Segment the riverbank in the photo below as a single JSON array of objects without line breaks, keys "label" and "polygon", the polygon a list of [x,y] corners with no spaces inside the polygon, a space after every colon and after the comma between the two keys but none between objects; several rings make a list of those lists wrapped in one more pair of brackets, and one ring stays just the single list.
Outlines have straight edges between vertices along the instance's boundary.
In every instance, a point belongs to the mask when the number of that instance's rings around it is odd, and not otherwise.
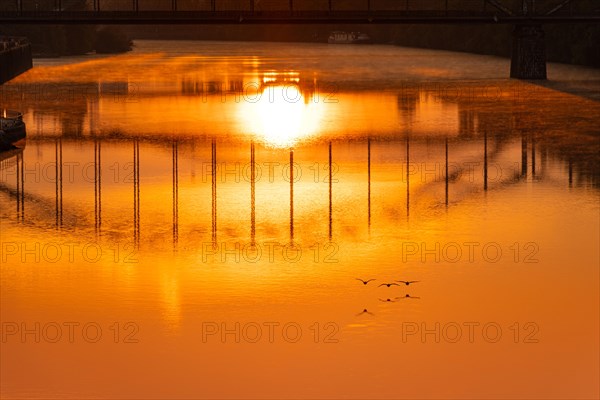
[{"label": "riverbank", "polygon": [[[215,25],[194,27],[174,25],[146,26],[116,26],[106,27],[84,26],[55,26],[42,28],[37,26],[0,26],[0,33],[28,37],[31,41],[33,54],[45,57],[86,54],[91,52],[106,53],[121,53],[131,50],[131,39],[154,40],[192,40],[326,43],[331,32],[337,30],[348,30],[366,32],[376,44],[391,44],[400,46],[454,51],[505,57],[511,57],[514,26],[501,24],[497,25],[362,25],[353,26],[329,24],[296,26],[290,25]],[[547,61],[600,68],[600,54],[597,50],[597,45],[600,41],[600,25],[588,24],[567,25],[543,25],[546,38]]]},{"label": "riverbank", "polygon": [[[194,27],[193,31],[190,27],[166,25],[162,26],[123,26],[119,27],[130,37],[136,39],[161,40],[194,40],[239,41],[294,42],[319,43],[326,43],[331,32],[338,30],[344,31],[348,30],[366,32],[376,44],[383,44],[464,52],[469,53],[510,57],[513,39],[512,32],[514,28],[510,25],[399,25],[359,25],[350,27],[346,25],[328,24],[324,25],[305,25],[301,26],[283,25],[252,26],[242,25],[215,25]],[[578,65],[582,65],[600,68],[600,54],[597,50],[597,43],[600,43],[600,26],[591,24],[568,25],[547,25],[543,27],[546,35],[547,55],[548,61]]]},{"label": "riverbank", "polygon": [[[394,27],[394,33],[393,42],[398,45],[442,50],[446,50],[510,57],[512,48],[514,26],[510,25],[404,25]],[[600,68],[600,53],[597,46],[600,41],[600,25],[588,24],[569,25],[565,24],[558,25],[544,25],[547,58],[548,62],[557,62],[576,65],[582,65]]]},{"label": "riverbank", "polygon": [[55,57],[79,55],[83,55],[95,52],[101,54],[112,54],[123,53],[131,50],[131,40],[121,28],[88,25],[60,26],[45,26],[26,25],[22,26],[0,26],[0,35],[27,37],[31,44],[31,50],[34,57]]}]

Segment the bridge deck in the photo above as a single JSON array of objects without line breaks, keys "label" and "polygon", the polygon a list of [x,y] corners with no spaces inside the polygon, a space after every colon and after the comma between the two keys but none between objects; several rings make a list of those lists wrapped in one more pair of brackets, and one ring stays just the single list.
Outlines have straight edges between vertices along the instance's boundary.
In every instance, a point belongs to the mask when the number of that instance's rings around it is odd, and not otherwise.
[{"label": "bridge deck", "polygon": [[533,16],[503,15],[498,13],[446,12],[425,11],[419,12],[396,12],[385,11],[373,12],[351,11],[326,12],[318,11],[272,11],[259,13],[246,11],[177,11],[173,12],[157,11],[87,11],[75,12],[59,11],[51,12],[0,12],[0,24],[162,24],[322,24],[336,23],[351,24],[393,24],[410,23],[459,24],[472,23],[559,23],[582,22],[600,22],[600,13],[569,15],[537,15]]},{"label": "bridge deck", "polygon": [[600,4],[592,1],[576,0],[353,0],[139,0],[1,0],[0,5],[0,24],[46,23],[51,24],[223,24],[316,23],[382,24],[415,23],[517,23],[538,22],[542,23],[581,22],[600,22]]}]

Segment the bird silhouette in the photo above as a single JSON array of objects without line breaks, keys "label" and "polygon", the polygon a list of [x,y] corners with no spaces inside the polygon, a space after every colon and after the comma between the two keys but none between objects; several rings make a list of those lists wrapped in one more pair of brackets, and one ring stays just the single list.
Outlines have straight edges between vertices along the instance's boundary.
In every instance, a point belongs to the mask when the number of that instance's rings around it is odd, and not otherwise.
[{"label": "bird silhouette", "polygon": [[421,282],[419,281],[407,281],[399,280],[395,282],[403,283],[407,286],[411,284]]},{"label": "bird silhouette", "polygon": [[375,280],[377,279],[371,279],[365,280],[358,278],[355,279],[360,281],[365,285],[366,285],[370,282]]},{"label": "bird silhouette", "polygon": [[383,299],[379,298],[380,301],[383,302],[397,302],[394,300],[389,299],[391,298]]},{"label": "bird silhouette", "polygon": [[414,297],[408,294],[407,294],[403,297],[396,297],[396,299],[420,299],[420,297]]},{"label": "bird silhouette", "polygon": [[384,286],[391,287],[392,285],[399,286],[401,286],[396,283],[382,283],[384,284],[380,284],[378,287]]},{"label": "bird silhouette", "polygon": [[360,316],[364,314],[368,314],[372,316],[374,316],[374,314],[370,312],[365,308],[363,311],[357,314],[356,315],[356,316]]}]

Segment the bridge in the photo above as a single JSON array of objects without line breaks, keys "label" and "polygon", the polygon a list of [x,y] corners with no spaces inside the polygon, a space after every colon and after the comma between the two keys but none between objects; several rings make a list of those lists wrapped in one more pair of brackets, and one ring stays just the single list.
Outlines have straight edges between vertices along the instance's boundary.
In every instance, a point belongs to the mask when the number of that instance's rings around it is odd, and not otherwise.
[{"label": "bridge", "polygon": [[588,0],[198,0],[194,1],[186,0],[4,0],[0,6],[0,23],[5,24],[214,24],[275,24],[286,23],[317,24],[321,23],[368,24],[432,23],[547,23],[600,22],[600,3]]},{"label": "bridge", "polygon": [[600,4],[594,0],[195,0],[3,0],[0,4],[0,24],[144,24],[148,25],[163,24],[392,24],[515,24],[511,73],[511,77],[522,79],[546,79],[546,59],[543,23],[600,23]]}]

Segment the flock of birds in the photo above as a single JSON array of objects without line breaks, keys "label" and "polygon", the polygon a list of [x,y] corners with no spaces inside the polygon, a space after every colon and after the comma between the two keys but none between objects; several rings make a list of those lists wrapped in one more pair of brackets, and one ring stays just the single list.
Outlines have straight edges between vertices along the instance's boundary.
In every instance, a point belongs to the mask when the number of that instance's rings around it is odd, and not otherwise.
[{"label": "flock of birds", "polygon": [[[411,284],[421,282],[419,281],[408,281],[398,280],[400,281],[396,281],[404,284],[407,286]],[[390,287],[395,285],[396,286],[402,286],[397,283],[383,283],[379,285],[379,287],[384,286]],[[361,282],[365,285],[372,281],[374,281],[377,279],[362,280],[364,279],[356,278],[356,280],[358,280]]]},{"label": "flock of birds", "polygon": [[[377,287],[381,287],[384,286],[389,288],[393,286],[403,286],[401,285],[409,286],[412,284],[419,283],[420,281],[398,280],[394,282],[387,282],[379,284]],[[416,297],[409,295],[411,294],[406,294],[406,295],[393,298],[387,298],[385,299],[379,298],[379,301],[388,303],[395,302],[399,300],[412,299],[420,299],[420,297]],[[365,280],[360,278],[354,278],[359,281],[364,285],[366,285],[373,281],[376,281],[376,279],[369,279]],[[375,315],[366,309],[366,308],[360,313],[356,315],[359,316],[363,314]]]}]

